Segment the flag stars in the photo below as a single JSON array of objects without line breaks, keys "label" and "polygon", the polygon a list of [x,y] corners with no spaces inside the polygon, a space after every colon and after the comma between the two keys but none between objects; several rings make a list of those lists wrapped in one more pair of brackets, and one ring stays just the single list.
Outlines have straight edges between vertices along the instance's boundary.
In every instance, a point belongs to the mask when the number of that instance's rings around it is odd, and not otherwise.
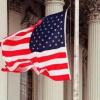
[{"label": "flag stars", "polygon": [[39,35],[39,33],[36,34]]},{"label": "flag stars", "polygon": [[57,29],[54,29],[54,31],[57,31]]},{"label": "flag stars", "polygon": [[42,35],[45,33],[41,32]]},{"label": "flag stars", "polygon": [[61,32],[57,32],[59,36],[60,33]]},{"label": "flag stars", "polygon": [[44,24],[43,27],[46,27]]},{"label": "flag stars", "polygon": [[56,41],[52,40],[53,43]]},{"label": "flag stars", "polygon": [[57,25],[57,29],[58,28],[61,26]]},{"label": "flag stars", "polygon": [[50,31],[47,32],[50,33]]},{"label": "flag stars", "polygon": [[65,15],[61,14],[61,18],[62,17]]},{"label": "flag stars", "polygon": [[57,46],[57,43],[55,43],[55,46]]},{"label": "flag stars", "polygon": [[34,50],[34,48],[31,49]]},{"label": "flag stars", "polygon": [[46,41],[46,44],[48,44],[48,41]]},{"label": "flag stars", "polygon": [[50,40],[51,38],[52,37],[47,38]]},{"label": "flag stars", "polygon": [[48,17],[47,20],[48,22]]},{"label": "flag stars", "polygon": [[62,30],[62,28],[59,29]]},{"label": "flag stars", "polygon": [[35,47],[35,44],[32,45]]},{"label": "flag stars", "polygon": [[58,18],[58,16],[54,17],[57,18]]},{"label": "flag stars", "polygon": [[35,31],[37,32],[37,28]]},{"label": "flag stars", "polygon": [[52,20],[53,18],[54,17],[49,18]]},{"label": "flag stars", "polygon": [[36,40],[36,44],[38,41],[39,40]]},{"label": "flag stars", "polygon": [[47,30],[47,28],[43,29],[46,30]]},{"label": "flag stars", "polygon": [[54,23],[54,27],[56,24],[57,23]]},{"label": "flag stars", "polygon": [[34,36],[33,38],[35,39],[37,37]]},{"label": "flag stars", "polygon": [[50,43],[49,47],[53,46],[51,45]]},{"label": "flag stars", "polygon": [[42,47],[45,48],[45,46]]},{"label": "flag stars", "polygon": [[49,21],[46,22],[49,23]]},{"label": "flag stars", "polygon": [[64,42],[61,42],[61,44],[64,44]]},{"label": "flag stars", "polygon": [[60,19],[57,19],[58,22]]},{"label": "flag stars", "polygon": [[58,39],[58,43],[59,42],[62,40]]},{"label": "flag stars", "polygon": [[55,20],[52,20],[52,24],[54,21]]},{"label": "flag stars", "polygon": [[39,47],[40,46],[43,44],[39,43]]},{"label": "flag stars", "polygon": [[50,29],[53,29],[53,27],[50,27]]},{"label": "flag stars", "polygon": [[51,33],[52,37],[54,34],[55,33]]},{"label": "flag stars", "polygon": [[63,21],[60,21],[60,23],[63,23]]},{"label": "flag stars", "polygon": [[47,36],[48,35],[43,36],[46,38]]},{"label": "flag stars", "polygon": [[54,37],[57,39],[57,36]]},{"label": "flag stars", "polygon": [[42,42],[44,42],[44,39],[42,39]]},{"label": "flag stars", "polygon": [[49,27],[52,25],[48,24]]},{"label": "flag stars", "polygon": [[62,13],[62,15],[60,14],[57,15],[53,14],[56,16],[48,16],[44,18],[42,23],[40,24],[42,25],[37,26],[36,30],[32,33],[30,43],[30,47],[33,52],[37,51],[38,52],[47,50],[54,49],[64,46],[64,38],[63,31],[64,27],[63,23],[64,23],[63,17],[64,17]]},{"label": "flag stars", "polygon": [[60,35],[61,39],[63,36],[64,35]]},{"label": "flag stars", "polygon": [[42,36],[37,37],[40,39],[41,37]]},{"label": "flag stars", "polygon": [[31,35],[34,36],[34,34]]},{"label": "flag stars", "polygon": [[40,31],[42,31],[42,28],[40,28]]},{"label": "flag stars", "polygon": [[45,24],[44,20],[42,23]]}]

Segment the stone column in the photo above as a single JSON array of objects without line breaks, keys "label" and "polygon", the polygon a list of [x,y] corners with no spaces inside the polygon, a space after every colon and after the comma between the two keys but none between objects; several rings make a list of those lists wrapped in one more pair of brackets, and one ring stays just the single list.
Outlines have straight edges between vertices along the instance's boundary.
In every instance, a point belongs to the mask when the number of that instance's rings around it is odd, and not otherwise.
[{"label": "stone column", "polygon": [[[42,77],[42,75],[39,80],[39,87],[42,87],[38,89],[40,89],[39,95],[40,93],[39,98],[41,98],[37,100],[64,100],[64,90],[63,86],[64,86],[63,82],[57,82],[53,81],[50,79],[46,77]],[[45,10],[45,14],[46,16],[51,14],[59,12],[63,10],[64,2],[63,0],[49,0],[45,1],[45,8],[46,6]],[[42,92],[41,90],[42,88]]]},{"label": "stone column", "polygon": [[[1,0],[0,3],[0,40],[1,40],[5,37],[7,36],[7,0]],[[3,72],[0,71],[0,96],[0,100],[7,100],[7,73]],[[1,71],[1,67],[4,67],[4,61],[1,55],[1,49],[0,51],[0,69]]]},{"label": "stone column", "polygon": [[[20,74],[12,73],[8,73],[8,100],[20,100]],[[11,33],[18,32],[16,31],[21,30],[21,25],[20,24],[22,19],[22,15],[19,13],[15,11],[9,10],[9,35],[11,35]]]},{"label": "stone column", "polygon": [[45,3],[45,14],[46,16],[51,14],[59,12],[63,10],[63,7],[65,3],[64,4],[64,0],[46,0]]},{"label": "stone column", "polygon": [[100,1],[98,1],[100,0],[96,1],[96,6],[95,4],[94,8],[90,9],[91,12],[89,18],[89,35],[88,39],[89,37],[88,48],[88,84],[87,82],[88,86],[88,91],[87,100],[100,100],[100,9],[97,3],[99,2],[100,4]]}]

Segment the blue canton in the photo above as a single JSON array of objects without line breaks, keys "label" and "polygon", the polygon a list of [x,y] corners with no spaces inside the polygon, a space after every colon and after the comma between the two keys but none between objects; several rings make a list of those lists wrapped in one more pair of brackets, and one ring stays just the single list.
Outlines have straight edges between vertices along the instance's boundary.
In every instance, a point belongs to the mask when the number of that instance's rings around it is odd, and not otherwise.
[{"label": "blue canton", "polygon": [[56,49],[62,47],[66,46],[65,45],[64,34],[64,25],[65,13],[64,11],[59,13],[53,14],[43,18],[43,22],[34,30],[31,36],[30,43],[30,48],[32,52],[39,52],[47,50]]}]

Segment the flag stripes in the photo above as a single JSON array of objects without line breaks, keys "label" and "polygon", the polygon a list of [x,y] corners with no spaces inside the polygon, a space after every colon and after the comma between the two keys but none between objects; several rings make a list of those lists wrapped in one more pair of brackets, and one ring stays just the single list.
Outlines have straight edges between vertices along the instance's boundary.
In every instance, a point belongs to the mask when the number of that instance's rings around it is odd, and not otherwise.
[{"label": "flag stripes", "polygon": [[32,52],[28,49],[23,49],[21,50],[17,50],[10,52],[12,51],[5,51],[1,52],[5,55],[7,56],[5,57],[17,56],[21,54],[22,55],[28,54]]},{"label": "flag stripes", "polygon": [[22,39],[18,41],[11,40],[7,40],[4,44],[4,45],[8,45],[9,43],[9,46],[13,46],[21,44],[23,44],[23,41],[25,43],[29,43],[30,42],[30,38],[26,38]]},{"label": "flag stripes", "polygon": [[[46,34],[44,39],[44,32],[47,31],[47,29],[45,26],[43,33],[39,28],[39,33],[37,29],[39,25],[41,25],[42,21],[43,20],[39,20],[36,24],[28,28],[21,31],[17,32],[6,38],[1,42],[2,53],[4,57],[6,63],[5,68],[2,69],[3,71],[16,72],[16,73],[25,72],[31,69],[32,70],[33,70],[38,74],[42,74],[47,76],[53,79],[54,80],[66,80],[70,79],[70,72],[68,62],[68,56],[66,50],[65,44],[64,43],[63,30],[63,26],[59,26],[61,27],[60,30],[56,29],[54,29],[54,33],[55,32],[59,31],[58,32],[57,34],[54,34],[51,28],[50,27],[50,31],[48,30],[48,33]],[[33,36],[34,34],[34,38],[33,39],[37,38],[35,41],[31,41],[31,36]],[[51,34],[56,36],[49,36],[49,34],[48,34],[51,31],[53,33]],[[34,44],[37,40],[39,43],[35,44],[37,46],[34,46]],[[62,23],[63,18],[64,17],[60,16],[62,18],[60,22]],[[40,43],[42,45],[40,48],[38,44]],[[35,34],[34,31],[38,32],[38,36],[36,32]],[[47,45],[44,44],[47,43],[51,43]],[[37,49],[38,47],[40,50],[39,52]],[[51,47],[46,47],[46,46],[50,45],[49,46]],[[54,27],[55,25],[57,23],[54,23]],[[47,48],[44,49],[42,48],[45,47]],[[45,39],[47,37],[48,37],[47,40]],[[41,38],[38,39],[38,37],[39,37]],[[51,39],[53,40],[48,40]],[[41,27],[43,26],[39,26]]]}]

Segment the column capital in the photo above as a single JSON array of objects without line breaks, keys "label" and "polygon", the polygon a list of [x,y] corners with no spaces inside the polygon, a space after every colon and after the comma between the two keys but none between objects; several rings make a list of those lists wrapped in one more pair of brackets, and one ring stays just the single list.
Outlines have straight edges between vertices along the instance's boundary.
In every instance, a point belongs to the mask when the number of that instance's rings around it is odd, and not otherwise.
[{"label": "column capital", "polygon": [[62,11],[63,11],[63,7],[65,3],[64,0],[45,0],[45,14],[46,16],[52,14]]},{"label": "column capital", "polygon": [[45,5],[48,4],[49,4],[52,3],[50,4],[55,3],[59,3],[63,5],[65,4],[64,0],[45,0]]},{"label": "column capital", "polygon": [[89,21],[100,21],[100,1],[98,0],[89,0],[89,6],[88,4],[89,8],[89,13],[90,11],[89,16]]}]

